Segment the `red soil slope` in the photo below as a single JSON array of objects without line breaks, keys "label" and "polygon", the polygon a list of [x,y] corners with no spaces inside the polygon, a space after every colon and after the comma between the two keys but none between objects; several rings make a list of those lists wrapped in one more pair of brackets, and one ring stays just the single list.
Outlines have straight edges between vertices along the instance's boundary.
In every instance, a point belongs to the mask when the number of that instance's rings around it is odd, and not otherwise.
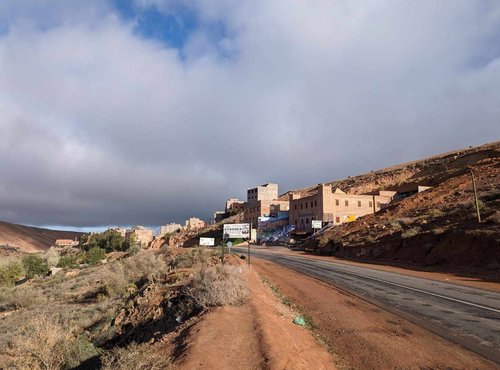
[{"label": "red soil slope", "polygon": [[25,252],[30,253],[42,250],[47,250],[53,245],[56,239],[74,239],[79,237],[83,233],[76,232],[52,230],[9,223],[8,222],[0,221],[0,251],[14,248],[21,252]]}]

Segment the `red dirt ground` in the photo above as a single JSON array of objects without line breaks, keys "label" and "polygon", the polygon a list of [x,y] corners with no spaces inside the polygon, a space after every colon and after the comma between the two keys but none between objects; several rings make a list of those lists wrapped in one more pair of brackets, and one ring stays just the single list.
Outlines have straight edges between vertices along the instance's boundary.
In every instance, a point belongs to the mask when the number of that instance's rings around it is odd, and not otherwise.
[{"label": "red dirt ground", "polygon": [[317,331],[323,338],[334,354],[337,368],[377,369],[496,369],[496,365],[480,356],[468,351],[401,318],[385,311],[363,300],[348,294],[329,285],[270,262],[254,258],[253,269],[267,277],[272,284],[279,287],[280,291],[299,305],[310,315],[318,327]]}]

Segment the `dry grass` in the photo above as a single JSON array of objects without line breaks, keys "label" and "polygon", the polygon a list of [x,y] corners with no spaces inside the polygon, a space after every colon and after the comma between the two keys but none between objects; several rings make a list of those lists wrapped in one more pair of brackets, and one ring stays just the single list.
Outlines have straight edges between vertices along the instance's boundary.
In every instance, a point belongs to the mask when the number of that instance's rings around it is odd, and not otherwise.
[{"label": "dry grass", "polygon": [[133,343],[125,348],[116,348],[105,354],[101,357],[102,365],[101,370],[158,370],[170,368],[172,364],[166,353],[162,353],[149,344],[139,344]]},{"label": "dry grass", "polygon": [[419,229],[414,227],[413,227],[404,231],[401,236],[403,239],[407,239],[415,236],[419,233]]},{"label": "dry grass", "polygon": [[241,268],[232,266],[223,265],[219,265],[214,267],[201,266],[197,268],[190,284],[186,290],[187,295],[191,297],[198,306],[204,309],[211,307],[229,305],[240,304],[244,302],[248,295],[248,290],[242,277],[241,272]]}]

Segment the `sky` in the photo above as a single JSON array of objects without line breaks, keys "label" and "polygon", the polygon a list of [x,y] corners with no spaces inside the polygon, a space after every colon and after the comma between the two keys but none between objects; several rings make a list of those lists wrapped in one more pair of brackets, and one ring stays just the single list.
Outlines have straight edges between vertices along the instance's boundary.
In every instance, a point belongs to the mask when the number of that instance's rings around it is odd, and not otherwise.
[{"label": "sky", "polygon": [[0,0],[0,221],[89,231],[107,225],[159,225],[196,216],[208,219],[214,210],[223,208],[227,197],[245,198],[247,188],[269,182],[279,183],[281,193],[291,189],[337,179],[442,152],[500,140],[500,1],[291,0]]}]

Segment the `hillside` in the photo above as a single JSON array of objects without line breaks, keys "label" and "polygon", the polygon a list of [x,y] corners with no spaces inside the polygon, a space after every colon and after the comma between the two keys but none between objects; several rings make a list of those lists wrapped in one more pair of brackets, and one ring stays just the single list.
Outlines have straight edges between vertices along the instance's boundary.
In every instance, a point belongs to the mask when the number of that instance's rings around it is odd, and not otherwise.
[{"label": "hillside", "polygon": [[[354,222],[334,227],[306,243],[305,247],[323,254],[331,254],[341,258],[369,259],[410,263],[421,266],[453,266],[483,268],[497,271],[500,267],[500,195],[500,141],[478,147],[453,152],[334,182],[339,187],[353,193],[367,192],[382,189],[403,189],[413,185],[430,185],[431,189],[393,203],[385,209],[375,214],[364,216]],[[478,223],[473,202],[473,191],[469,168],[475,172],[482,222]]]},{"label": "hillside", "polygon": [[46,250],[53,245],[56,239],[73,239],[80,236],[82,233],[77,232],[53,230],[35,227],[21,225],[0,221],[0,252],[15,248],[17,251],[30,253],[42,250]]}]

